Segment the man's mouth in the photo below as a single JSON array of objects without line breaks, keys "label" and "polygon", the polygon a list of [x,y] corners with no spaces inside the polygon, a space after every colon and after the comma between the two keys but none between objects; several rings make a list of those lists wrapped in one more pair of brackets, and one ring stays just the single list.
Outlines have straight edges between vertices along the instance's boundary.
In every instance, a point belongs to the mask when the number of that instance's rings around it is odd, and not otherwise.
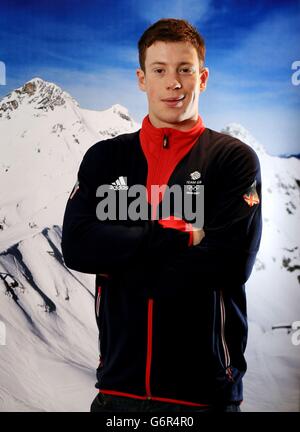
[{"label": "man's mouth", "polygon": [[181,95],[183,96],[169,98],[163,99],[161,99],[165,102],[174,102],[182,100],[185,98],[185,95]]},{"label": "man's mouth", "polygon": [[175,97],[163,99],[162,100],[167,106],[172,107],[182,107],[183,105],[183,100],[185,99],[185,95],[183,95],[181,96]]}]

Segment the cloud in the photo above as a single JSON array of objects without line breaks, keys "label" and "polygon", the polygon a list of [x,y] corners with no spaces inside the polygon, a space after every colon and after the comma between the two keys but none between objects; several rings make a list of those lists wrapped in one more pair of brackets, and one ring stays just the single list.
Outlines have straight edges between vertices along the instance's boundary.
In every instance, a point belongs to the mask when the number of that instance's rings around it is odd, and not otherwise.
[{"label": "cloud", "polygon": [[248,75],[241,73],[234,67],[229,69],[224,67],[222,69],[222,64],[218,64],[210,66],[210,74],[207,92],[210,96],[211,101],[217,100],[219,95],[232,96],[228,99],[238,105],[246,104],[252,107],[263,107],[267,108],[278,104],[289,107],[294,106],[300,108],[300,91],[299,87],[292,85],[292,69],[286,64],[286,73],[281,77],[271,77],[267,74],[259,76],[254,72]]},{"label": "cloud", "polygon": [[178,18],[185,19],[193,23],[202,20],[202,21],[207,20],[211,13],[210,4],[211,6],[211,0],[173,0],[172,2],[168,0],[153,0],[146,3],[138,1],[136,5],[136,11],[141,18],[150,23],[153,23],[162,18]]},{"label": "cloud", "polygon": [[[278,104],[271,103],[262,105],[257,95],[253,95],[251,104],[247,95],[241,96],[241,93],[225,92],[219,93],[213,89],[210,93],[204,94],[200,96],[199,107],[199,111],[207,127],[217,130],[224,128],[227,124],[232,122],[239,123],[246,127],[255,138],[260,141],[270,154],[295,153],[300,153],[300,135],[299,112],[295,108]],[[258,102],[255,104],[255,97]]]},{"label": "cloud", "polygon": [[291,9],[287,9],[282,11],[277,10],[269,15],[264,21],[255,26],[249,34],[241,41],[239,46],[230,57],[229,63],[238,65],[237,64],[255,71],[257,74],[262,73],[276,74],[284,69],[288,65],[290,66],[293,61],[298,59],[300,52],[299,48],[300,32],[299,11]]},{"label": "cloud", "polygon": [[293,60],[300,59],[299,41],[300,37],[299,13],[294,10],[288,8],[281,11],[270,12],[263,20],[252,27],[248,34],[230,49],[225,43],[223,50],[211,53],[209,62],[210,76],[206,93],[200,97],[200,111],[209,122],[212,128],[220,129],[230,122],[238,122],[242,124],[273,154],[300,151],[300,126],[298,121],[300,106],[300,88],[292,85],[291,78],[292,74],[291,65]]}]

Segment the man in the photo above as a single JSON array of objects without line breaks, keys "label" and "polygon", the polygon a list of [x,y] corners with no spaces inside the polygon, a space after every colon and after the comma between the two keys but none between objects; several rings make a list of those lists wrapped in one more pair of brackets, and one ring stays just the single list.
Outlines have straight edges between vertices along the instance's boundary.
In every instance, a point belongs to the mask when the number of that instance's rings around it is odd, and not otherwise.
[{"label": "man", "polygon": [[[67,203],[63,224],[62,249],[66,265],[75,270],[96,275],[95,310],[99,333],[100,362],[97,371],[97,387],[99,391],[92,404],[90,411],[238,411],[243,398],[242,378],[246,370],[244,354],[247,338],[247,325],[245,283],[250,275],[261,238],[261,182],[259,161],[254,151],[241,141],[205,127],[198,113],[198,97],[207,85],[208,69],[204,67],[205,46],[203,38],[186,20],[162,19],[147,29],[138,42],[140,67],[137,71],[139,88],[147,93],[149,113],[143,120],[141,130],[98,142],[87,151],[80,166],[77,183]],[[113,220],[100,220],[97,210],[101,200],[95,196],[100,185],[109,185],[117,195],[136,185],[143,185],[150,217],[134,220],[118,217]],[[162,207],[167,195],[167,187],[180,185],[185,199],[190,194],[194,200],[204,190],[204,225],[192,223],[172,208],[169,217],[161,216]],[[164,188],[160,195],[153,193],[153,184]],[[128,201],[128,207],[133,203],[132,196]]]}]

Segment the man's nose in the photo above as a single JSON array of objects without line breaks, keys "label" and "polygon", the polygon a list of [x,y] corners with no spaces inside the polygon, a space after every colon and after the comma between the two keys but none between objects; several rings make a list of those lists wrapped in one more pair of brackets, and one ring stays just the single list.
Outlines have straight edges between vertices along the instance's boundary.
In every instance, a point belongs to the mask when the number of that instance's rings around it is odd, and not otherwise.
[{"label": "man's nose", "polygon": [[176,75],[177,74],[169,74],[171,75],[167,77],[167,81],[166,85],[167,89],[171,89],[180,88],[181,86],[181,84]]}]

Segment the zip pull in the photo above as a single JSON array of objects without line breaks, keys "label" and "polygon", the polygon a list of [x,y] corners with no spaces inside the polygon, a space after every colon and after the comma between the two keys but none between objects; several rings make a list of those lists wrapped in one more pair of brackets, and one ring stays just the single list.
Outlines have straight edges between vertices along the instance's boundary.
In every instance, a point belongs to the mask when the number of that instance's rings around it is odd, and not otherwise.
[{"label": "zip pull", "polygon": [[163,142],[163,148],[167,148],[169,143],[168,136],[166,135],[164,135]]}]

